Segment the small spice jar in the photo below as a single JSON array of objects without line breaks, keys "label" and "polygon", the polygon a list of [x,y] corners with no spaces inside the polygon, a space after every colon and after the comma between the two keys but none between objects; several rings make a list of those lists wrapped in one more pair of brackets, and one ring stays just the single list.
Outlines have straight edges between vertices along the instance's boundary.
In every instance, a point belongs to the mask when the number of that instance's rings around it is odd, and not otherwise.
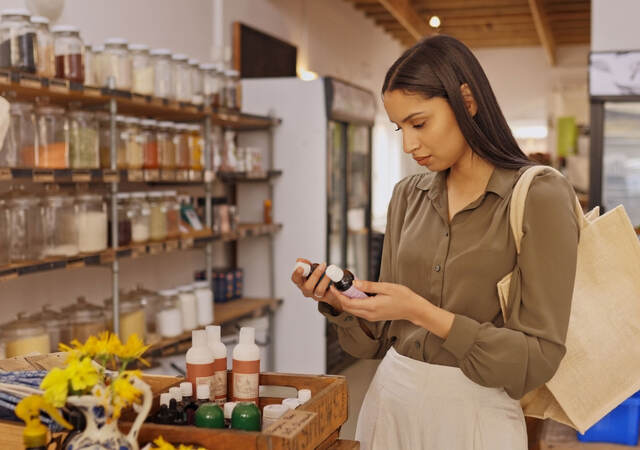
[{"label": "small spice jar", "polygon": [[164,191],[164,201],[166,210],[167,228],[167,238],[173,238],[180,236],[180,204],[177,199],[177,195],[176,191]]},{"label": "small spice jar", "polygon": [[85,297],[78,297],[77,302],[62,309],[62,312],[70,318],[71,332],[71,339],[76,339],[81,342],[85,342],[90,336],[97,336],[102,332],[108,329],[106,319],[106,312],[104,308],[90,303],[86,301]]},{"label": "small spice jar", "polygon": [[36,73],[38,61],[37,36],[36,29],[34,25],[30,23],[29,18],[30,14],[28,10],[22,9],[5,9],[0,13],[2,17],[0,23],[0,68],[9,69],[23,72]]},{"label": "small spice jar", "polygon": [[203,82],[203,87],[202,91],[205,104],[215,107],[220,106],[220,81],[218,76],[217,65],[209,63],[199,65],[202,72]]},{"label": "small spice jar", "polygon": [[[138,298],[128,293],[120,296],[119,301],[119,337],[122,343],[126,342],[131,335],[136,334],[144,341],[146,337],[146,322],[145,311],[142,304]],[[104,301],[105,311],[109,311],[108,315],[112,321],[113,313],[113,299],[109,298]]]},{"label": "small spice jar", "polygon": [[132,88],[133,93],[144,95],[153,95],[154,89],[154,66],[149,51],[149,46],[141,44],[133,44],[129,46],[131,58],[131,63],[133,75]]},{"label": "small spice jar", "polygon": [[56,77],[73,81],[80,83],[84,83],[84,60],[83,56],[84,44],[80,36],[78,27],[67,25],[53,26],[52,30],[54,37],[54,48],[56,67]]},{"label": "small spice jar", "polygon": [[188,132],[189,130],[188,143],[190,155],[190,165],[193,170],[203,170],[204,166],[203,143],[204,145],[201,128],[199,125],[192,124],[194,125],[189,125]]},{"label": "small spice jar", "polygon": [[34,27],[36,32],[38,56],[37,67],[37,74],[40,76],[50,78],[54,77],[56,72],[55,64],[54,41],[53,35],[49,29],[49,19],[41,16],[33,16],[30,20]]},{"label": "small spice jar", "polygon": [[198,327],[198,314],[197,299],[194,292],[193,286],[189,285],[177,287],[182,317],[182,327],[185,331],[194,329]]},{"label": "small spice jar", "polygon": [[117,206],[116,211],[118,217],[110,217],[109,224],[109,230],[108,234],[110,245],[114,245],[111,241],[111,229],[116,223],[118,232],[118,246],[121,247],[129,245],[132,239],[132,226],[130,214],[130,207],[129,203],[130,195],[129,193],[116,193]]},{"label": "small spice jar", "polygon": [[69,120],[69,150],[70,168],[87,169],[98,168],[100,164],[99,137],[98,123],[96,119],[95,114],[87,111],[72,111],[68,114]]},{"label": "small spice jar", "polygon": [[18,319],[3,325],[0,328],[0,337],[5,343],[6,358],[21,356],[31,353],[49,354],[50,350],[50,338],[44,326],[38,322],[28,318],[22,313],[18,315]]},{"label": "small spice jar", "polygon": [[29,194],[25,191],[23,186],[16,186],[6,195],[7,205],[10,211],[10,225],[9,258],[11,262],[20,262],[41,259],[44,253],[44,243],[45,239],[43,210],[39,199]]},{"label": "small spice jar", "polygon": [[206,281],[199,281],[192,284],[193,291],[197,301],[197,309],[198,325],[203,326],[210,325],[213,321],[213,304],[214,302],[213,293],[211,289],[211,285]]},{"label": "small spice jar", "polygon": [[70,323],[68,318],[66,315],[52,309],[51,309],[49,305],[45,305],[40,312],[34,314],[28,317],[30,320],[40,323],[46,330],[49,336],[50,347],[49,352],[55,352],[59,351],[59,344],[63,343],[67,345],[72,341],[71,336]]},{"label": "small spice jar", "polygon": [[106,206],[101,195],[96,194],[82,193],[76,196],[77,214],[76,220],[78,232],[78,243],[79,251],[83,253],[92,252],[99,252],[107,249],[107,236],[108,224]]},{"label": "small spice jar", "polygon": [[10,121],[0,155],[0,166],[7,167],[34,168],[36,160],[35,149],[35,143],[36,129],[34,109],[32,104],[21,102],[12,102],[10,105],[9,117]]},{"label": "small spice jar", "polygon": [[191,77],[191,81],[192,97],[191,102],[195,104],[203,104],[203,74],[199,67],[201,63],[196,59],[189,59],[188,62],[190,69]]},{"label": "small spice jar", "polygon": [[227,109],[239,110],[241,103],[241,91],[240,76],[238,70],[227,70],[225,74],[224,105]]},{"label": "small spice jar", "polygon": [[41,106],[36,109],[37,137],[38,149],[35,166],[38,168],[55,169],[62,169],[69,168],[69,142],[67,118],[64,109],[56,106]]},{"label": "small spice jar", "polygon": [[[130,54],[128,48],[128,40],[121,38],[108,38],[104,44],[105,48],[102,57],[103,84],[104,86],[127,91],[131,90],[132,84],[132,71]],[[114,85],[110,87],[109,79],[113,77]]]},{"label": "small spice jar", "polygon": [[173,66],[174,96],[173,99],[180,102],[190,102],[192,94],[190,66],[188,64],[188,56],[184,54],[175,54],[172,56]]},{"label": "small spice jar", "polygon": [[144,157],[143,166],[144,169],[157,169],[160,167],[159,162],[158,145],[156,129],[157,129],[157,121],[150,119],[145,119],[141,121],[141,139],[143,147],[143,153]]},{"label": "small spice jar", "polygon": [[142,243],[146,242],[150,239],[151,221],[151,211],[150,206],[146,199],[146,194],[143,192],[136,192],[130,194],[130,216],[131,222],[132,242],[137,243]]},{"label": "small spice jar", "polygon": [[176,124],[174,127],[175,132],[173,138],[175,149],[175,158],[176,156],[175,167],[178,169],[190,169],[189,131],[190,127],[186,124]]},{"label": "small spice jar", "polygon": [[164,193],[160,191],[158,192],[150,192],[147,196],[149,203],[151,212],[150,213],[150,239],[156,241],[160,241],[167,238],[167,209],[164,200]]},{"label": "small spice jar", "polygon": [[[87,79],[85,84],[96,86],[104,86],[104,77],[103,62],[104,52],[105,48],[104,45],[93,45],[91,48],[91,62],[87,69],[85,74]],[[89,75],[88,71],[92,72]]]},{"label": "small spice jar", "polygon": [[156,136],[157,137],[158,155],[160,166],[163,169],[175,169],[176,154],[174,140],[173,141],[174,130],[174,126],[173,122],[163,121],[158,123],[158,128]]},{"label": "small spice jar", "polygon": [[164,290],[158,291],[159,301],[159,310],[156,316],[156,331],[163,337],[174,337],[179,335],[183,332],[182,323],[182,318],[178,296],[178,291],[174,289]]},{"label": "small spice jar", "polygon": [[146,327],[147,331],[147,336],[152,333],[156,333],[156,316],[160,305],[159,298],[156,292],[146,289],[139,285],[127,295],[139,301],[145,312]]},{"label": "small spice jar", "polygon": [[74,198],[61,192],[57,185],[49,185],[42,202],[44,211],[45,256],[63,256],[68,257],[77,255],[79,253],[78,244],[78,233],[76,219],[77,207],[75,203]]},{"label": "small spice jar", "polygon": [[106,169],[110,169],[111,154],[110,151],[111,142],[110,138],[111,134],[110,121],[110,114],[105,112],[96,112],[95,116],[98,127],[98,139],[100,164],[100,168]]},{"label": "small spice jar", "polygon": [[126,164],[129,169],[140,169],[143,167],[144,159],[144,154],[142,142],[142,138],[140,134],[140,119],[133,117],[128,117],[126,120]]},{"label": "small spice jar", "polygon": [[173,79],[171,53],[170,49],[161,48],[151,50],[150,55],[152,58],[152,62],[154,69],[154,96],[162,98],[173,98]]}]

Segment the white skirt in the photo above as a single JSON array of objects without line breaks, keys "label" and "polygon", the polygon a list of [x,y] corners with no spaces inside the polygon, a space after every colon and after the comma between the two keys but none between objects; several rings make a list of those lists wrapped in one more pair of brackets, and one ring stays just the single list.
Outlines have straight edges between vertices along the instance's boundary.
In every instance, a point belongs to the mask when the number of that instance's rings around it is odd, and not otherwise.
[{"label": "white skirt", "polygon": [[478,385],[466,377],[459,368],[438,365],[422,362],[400,355],[392,347],[381,362],[366,395],[359,415],[355,439],[360,441],[362,450],[391,450],[396,449],[419,450],[528,450],[526,426],[522,410],[518,401],[509,397],[502,388],[489,388]]}]

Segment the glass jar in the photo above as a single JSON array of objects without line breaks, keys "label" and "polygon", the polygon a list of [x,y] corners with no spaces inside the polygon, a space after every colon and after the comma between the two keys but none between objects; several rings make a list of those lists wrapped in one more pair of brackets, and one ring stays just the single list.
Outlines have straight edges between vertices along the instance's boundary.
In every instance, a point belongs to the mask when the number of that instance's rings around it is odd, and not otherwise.
[{"label": "glass jar", "polygon": [[126,246],[130,244],[132,239],[132,223],[130,215],[130,207],[129,203],[130,197],[130,193],[116,193],[117,206],[116,210],[117,216],[114,220],[110,215],[108,235],[110,245],[113,245],[111,237],[112,236],[111,229],[114,222],[117,223],[118,237],[118,247]]},{"label": "glass jar", "polygon": [[91,169],[100,167],[99,140],[98,123],[94,113],[83,111],[71,111],[69,114],[69,151],[70,167],[80,169]]},{"label": "glass jar", "polygon": [[144,159],[143,164],[143,168],[148,169],[157,169],[160,167],[159,163],[158,146],[156,129],[157,127],[157,121],[150,119],[145,119],[141,121],[141,137],[143,148],[143,153]]},{"label": "glass jar", "polygon": [[14,186],[7,196],[7,205],[10,210],[10,227],[9,257],[12,262],[18,262],[41,259],[44,253],[44,219],[41,204],[39,199],[29,194],[25,191],[23,186]]},{"label": "glass jar", "polygon": [[140,119],[133,117],[129,117],[126,121],[126,166],[130,169],[140,169],[143,167],[144,157],[142,141],[142,137],[140,133]]},{"label": "glass jar", "polygon": [[94,57],[91,45],[85,45],[83,51],[83,57],[84,73],[85,77],[84,84],[87,86],[96,86],[94,77],[95,71],[93,67],[94,63]]},{"label": "glass jar", "polygon": [[177,199],[177,195],[176,191],[164,191],[164,201],[166,210],[167,230],[167,238],[177,238],[180,234],[180,204]]},{"label": "glass jar", "polygon": [[[142,304],[139,299],[129,293],[120,296],[119,301],[119,338],[124,344],[132,334],[137,334],[140,339],[144,341],[146,338],[146,322],[145,311]],[[109,298],[104,301],[104,306],[112,322],[113,316],[113,299]]]},{"label": "glass jar", "polygon": [[160,306],[159,298],[156,292],[151,291],[139,285],[138,285],[135,290],[129,292],[128,295],[140,302],[141,305],[145,312],[147,336],[152,333],[156,333],[156,316]]},{"label": "glass jar", "polygon": [[198,317],[197,300],[192,285],[185,285],[177,288],[182,318],[182,327],[185,331],[194,329],[198,327]]},{"label": "glass jar", "polygon": [[69,345],[71,341],[71,333],[69,320],[66,315],[52,309],[51,309],[49,305],[45,305],[40,312],[34,314],[28,317],[30,320],[40,323],[46,330],[49,336],[50,347],[49,352],[55,352],[59,351],[59,344],[62,343]]},{"label": "glass jar", "polygon": [[163,198],[165,193],[161,192],[151,192],[146,196],[149,200],[150,210],[150,239],[156,241],[166,240],[167,236],[167,209]]},{"label": "glass jar", "polygon": [[220,88],[217,68],[216,64],[207,63],[199,66],[202,72],[203,82],[203,87],[202,91],[205,104],[215,107],[221,106],[219,100]]},{"label": "glass jar", "polygon": [[172,122],[163,121],[158,123],[157,140],[158,152],[158,156],[161,169],[174,169],[175,167],[176,156],[175,147],[173,139],[174,130]]},{"label": "glass jar", "polygon": [[[110,38],[105,41],[105,49],[102,56],[103,86],[128,91],[132,89],[132,70],[131,59],[128,47],[128,40],[121,38]],[[110,87],[109,80],[112,76],[114,80],[114,85]]]},{"label": "glass jar", "polygon": [[241,91],[240,76],[238,70],[227,70],[225,72],[224,106],[229,109],[238,110],[240,109],[241,101]]},{"label": "glass jar", "polygon": [[[104,52],[105,48],[104,45],[93,45],[91,48],[91,63],[89,67],[91,74],[85,73],[86,77],[90,77],[89,79],[93,82],[93,86],[104,86],[104,73],[103,66]],[[86,84],[91,85],[87,80]]]},{"label": "glass jar", "polygon": [[152,58],[152,62],[154,69],[154,96],[162,98],[173,98],[173,79],[171,53],[169,49],[160,48],[151,50],[150,55]]},{"label": "glass jar", "polygon": [[58,186],[49,186],[47,192],[43,199],[44,217],[45,251],[44,249],[45,256],[64,256],[68,257],[77,255],[79,253],[78,246],[78,235],[76,219],[76,205],[73,197],[64,194],[60,192]]},{"label": "glass jar", "polygon": [[36,32],[38,57],[37,60],[37,74],[40,76],[50,78],[54,77],[56,72],[55,64],[54,43],[54,38],[49,29],[49,19],[41,16],[32,16],[31,20]]},{"label": "glass jar", "polygon": [[67,118],[63,108],[55,106],[41,106],[36,109],[36,118],[38,150],[36,157],[36,168],[57,169],[64,169],[69,167],[69,142]]},{"label": "glass jar", "polygon": [[146,194],[142,192],[131,193],[130,200],[130,212],[131,226],[132,242],[137,243],[142,243],[146,242],[150,239],[151,219],[151,211],[149,203],[146,200]]},{"label": "glass jar", "polygon": [[0,68],[9,69],[23,72],[36,73],[38,61],[37,36],[35,26],[29,22],[29,18],[30,14],[28,10],[22,9],[6,9],[1,12],[0,31]]},{"label": "glass jar", "polygon": [[184,54],[175,54],[172,56],[173,66],[174,96],[173,99],[180,102],[190,102],[192,94],[191,85],[191,77],[190,68],[188,64],[188,56]]},{"label": "glass jar", "polygon": [[179,335],[183,332],[182,323],[182,318],[178,296],[178,291],[174,289],[164,290],[158,291],[159,301],[159,309],[156,315],[156,331],[163,337],[174,337]]},{"label": "glass jar", "polygon": [[107,247],[107,238],[108,222],[107,218],[106,205],[101,196],[97,194],[81,193],[76,196],[77,212],[78,245],[79,251],[83,253],[104,251]]},{"label": "glass jar", "polygon": [[0,336],[5,344],[6,357],[9,358],[26,355],[32,353],[48,354],[50,350],[50,342],[49,335],[43,325],[26,317],[23,313],[19,313],[17,319],[0,327]]},{"label": "glass jar", "polygon": [[204,160],[203,149],[204,143],[201,128],[199,125],[194,124],[189,126],[188,131],[189,132],[188,141],[190,156],[190,165],[193,170],[203,170],[204,166]]},{"label": "glass jar", "polygon": [[96,112],[95,116],[98,126],[98,136],[100,164],[100,168],[107,169],[111,168],[110,162],[111,160],[110,149],[111,143],[110,138],[111,134],[110,123],[110,114],[105,112]]},{"label": "glass jar", "polygon": [[127,156],[128,132],[129,127],[128,120],[130,118],[120,115],[116,115],[116,139],[117,169],[128,169]]},{"label": "glass jar", "polygon": [[34,109],[32,103],[14,102],[10,104],[9,119],[9,125],[0,155],[0,166],[5,167],[12,167],[31,168],[35,167],[35,140],[36,130]]},{"label": "glass jar", "polygon": [[175,167],[178,169],[189,169],[190,167],[189,131],[189,125],[183,124],[176,124],[174,127],[175,132],[173,138],[175,149]]},{"label": "glass jar", "polygon": [[149,46],[141,44],[131,44],[129,48],[131,59],[131,63],[133,75],[132,84],[132,92],[143,95],[153,95],[154,89],[154,69],[151,57],[149,53]]},{"label": "glass jar", "polygon": [[77,27],[68,25],[53,26],[52,30],[54,37],[54,48],[56,67],[56,77],[73,81],[80,83],[84,83],[84,58],[83,56],[84,44],[81,38]]},{"label": "glass jar", "polygon": [[197,302],[197,307],[198,325],[203,326],[210,325],[213,321],[213,311],[214,299],[210,284],[206,281],[199,281],[192,284],[193,289]]},{"label": "glass jar", "polygon": [[106,312],[104,308],[90,303],[86,301],[85,297],[78,297],[77,302],[62,309],[62,312],[70,319],[71,331],[71,340],[76,339],[83,343],[91,336],[97,336],[108,329],[106,318]]},{"label": "glass jar", "polygon": [[9,256],[10,254],[10,210],[5,199],[0,197],[0,267],[9,264],[10,260]]},{"label": "glass jar", "polygon": [[203,100],[203,79],[202,72],[199,67],[201,65],[197,59],[189,59],[188,62],[190,68],[191,78],[191,83],[192,95],[191,102],[195,104],[202,104]]}]

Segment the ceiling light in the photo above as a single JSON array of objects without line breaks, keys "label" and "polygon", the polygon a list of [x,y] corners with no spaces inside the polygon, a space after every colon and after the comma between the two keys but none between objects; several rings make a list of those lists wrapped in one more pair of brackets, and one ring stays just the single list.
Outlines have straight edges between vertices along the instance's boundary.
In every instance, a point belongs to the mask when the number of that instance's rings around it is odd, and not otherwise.
[{"label": "ceiling light", "polygon": [[312,81],[318,78],[318,74],[312,71],[305,70],[301,70],[299,73],[299,78],[305,81]]},{"label": "ceiling light", "polygon": [[439,28],[441,24],[441,21],[439,17],[437,16],[432,16],[429,20],[429,25],[433,28]]}]

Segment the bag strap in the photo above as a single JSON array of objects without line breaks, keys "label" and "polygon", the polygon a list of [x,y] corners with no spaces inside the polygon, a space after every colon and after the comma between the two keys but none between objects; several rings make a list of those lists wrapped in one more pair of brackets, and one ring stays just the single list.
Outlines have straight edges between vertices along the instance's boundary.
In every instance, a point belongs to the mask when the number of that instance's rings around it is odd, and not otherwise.
[{"label": "bag strap", "polygon": [[[520,248],[523,235],[523,224],[525,204],[529,188],[533,180],[538,174],[546,172],[554,172],[563,177],[565,177],[560,172],[552,167],[543,165],[536,165],[527,169],[520,177],[514,187],[510,203],[510,223],[515,242],[517,254],[520,254]],[[580,203],[576,195],[574,209],[581,230],[589,223],[583,212]]]}]

